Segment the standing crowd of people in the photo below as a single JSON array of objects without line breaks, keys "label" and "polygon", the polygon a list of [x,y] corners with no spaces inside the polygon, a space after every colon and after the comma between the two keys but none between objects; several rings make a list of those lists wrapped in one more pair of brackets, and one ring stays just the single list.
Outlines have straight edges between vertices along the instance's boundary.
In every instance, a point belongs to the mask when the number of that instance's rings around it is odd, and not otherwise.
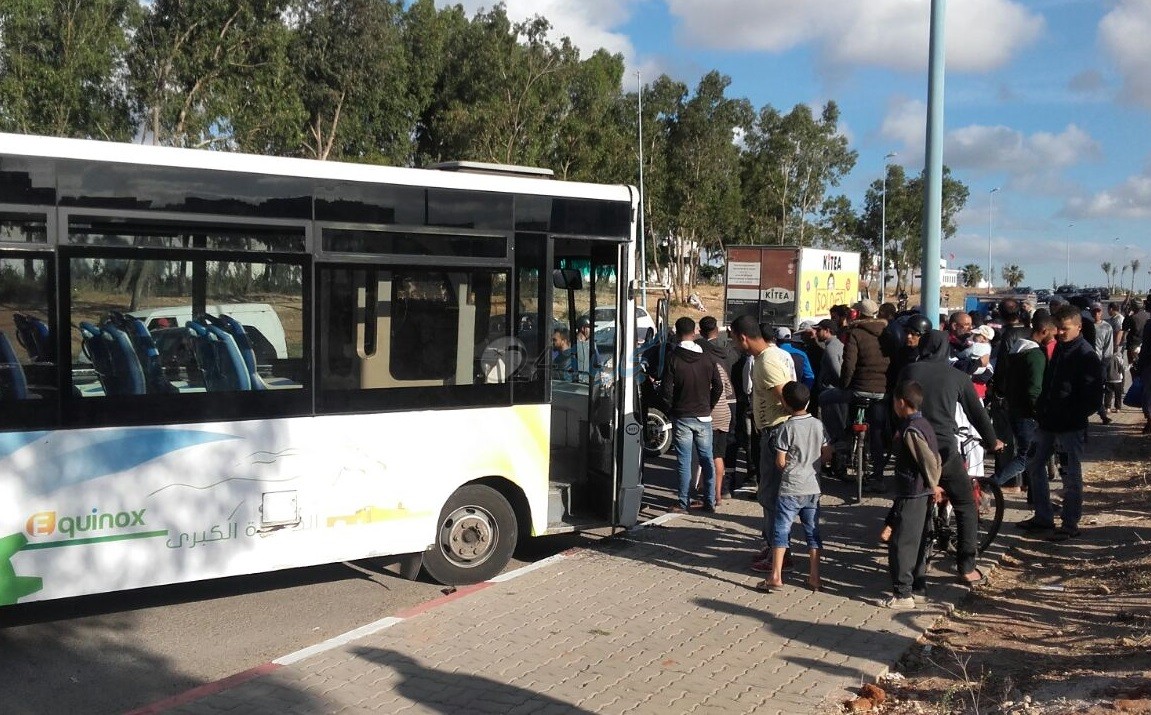
[{"label": "standing crowd of people", "polygon": [[[763,545],[750,567],[766,576],[756,587],[768,591],[782,585],[782,572],[790,566],[791,531],[797,516],[802,525],[809,552],[808,586],[819,590],[821,477],[844,477],[850,405],[865,404],[869,429],[867,491],[891,494],[893,501],[879,539],[888,547],[892,594],[884,603],[891,608],[912,608],[925,586],[929,505],[947,498],[957,522],[956,579],[973,585],[985,579],[976,562],[978,516],[971,476],[983,473],[984,449],[996,452],[993,479],[1008,492],[1025,494],[1035,513],[1017,526],[1058,542],[1078,537],[1082,510],[1082,457],[1089,417],[1097,414],[1105,425],[1120,407],[1128,374],[1151,383],[1151,357],[1139,349],[1151,336],[1151,296],[1140,308],[1093,303],[1085,310],[1054,299],[1048,307],[1033,310],[1013,297],[1002,301],[991,316],[956,312],[937,329],[927,316],[869,300],[833,307],[824,321],[802,323],[796,332],[759,323],[751,315],[740,316],[729,326],[726,344],[713,317],[678,319],[660,390],[674,420],[679,483],[675,512],[710,511],[734,493],[754,490],[763,510]],[[1144,433],[1151,433],[1151,391],[1143,392]],[[1057,470],[1062,476],[1062,503],[1052,500],[1050,481]],[[739,450],[746,451],[746,470],[736,469]]]}]

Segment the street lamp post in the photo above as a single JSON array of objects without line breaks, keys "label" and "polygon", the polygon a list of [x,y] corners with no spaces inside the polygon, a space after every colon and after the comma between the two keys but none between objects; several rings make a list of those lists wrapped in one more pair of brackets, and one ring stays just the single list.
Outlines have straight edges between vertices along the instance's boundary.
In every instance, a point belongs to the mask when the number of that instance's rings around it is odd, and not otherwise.
[{"label": "street lamp post", "polygon": [[1070,256],[1071,234],[1070,230],[1075,226],[1071,222],[1068,226],[1068,237],[1066,243],[1066,257],[1065,280],[1065,285],[1069,285],[1070,281],[1069,277],[1070,273]]},{"label": "street lamp post", "polygon": [[643,91],[642,76],[641,72],[637,70],[636,75],[638,81],[637,110],[639,158],[639,212],[638,216],[639,244],[639,273],[641,300],[645,310],[647,309],[646,266],[646,239],[644,234],[645,228],[643,218],[644,214],[643,131],[642,98]]},{"label": "street lamp post", "polygon": [[994,194],[999,191],[999,187],[995,187],[989,190],[988,232],[988,251],[987,270],[988,294],[992,293],[992,268],[991,264],[992,256],[992,218],[994,202]]},{"label": "street lamp post", "polygon": [[886,184],[888,169],[888,159],[895,157],[898,153],[890,152],[884,156],[883,167],[882,189],[881,212],[881,257],[879,269],[880,269],[880,284],[879,303],[883,303],[885,298],[886,288]]}]

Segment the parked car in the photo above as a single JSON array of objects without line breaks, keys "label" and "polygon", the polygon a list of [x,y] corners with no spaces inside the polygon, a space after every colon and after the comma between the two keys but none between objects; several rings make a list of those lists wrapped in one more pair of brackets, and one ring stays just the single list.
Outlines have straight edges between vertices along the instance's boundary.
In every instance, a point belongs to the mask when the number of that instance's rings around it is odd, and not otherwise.
[{"label": "parked car", "polygon": [[[656,334],[656,324],[644,307],[636,305],[636,337],[637,343],[645,342]],[[597,307],[594,312],[593,329],[597,333],[602,329],[614,326],[616,322],[616,307]]]}]

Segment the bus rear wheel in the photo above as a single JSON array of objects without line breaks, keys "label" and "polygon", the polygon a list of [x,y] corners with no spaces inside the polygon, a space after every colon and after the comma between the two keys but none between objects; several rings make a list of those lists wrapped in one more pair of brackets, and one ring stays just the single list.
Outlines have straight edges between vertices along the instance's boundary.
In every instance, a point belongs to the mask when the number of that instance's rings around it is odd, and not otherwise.
[{"label": "bus rear wheel", "polygon": [[441,584],[452,586],[479,583],[498,575],[510,561],[518,539],[518,526],[515,513],[505,497],[496,490],[484,485],[467,485],[454,492],[441,511],[434,545],[424,554],[423,565],[430,576]]}]

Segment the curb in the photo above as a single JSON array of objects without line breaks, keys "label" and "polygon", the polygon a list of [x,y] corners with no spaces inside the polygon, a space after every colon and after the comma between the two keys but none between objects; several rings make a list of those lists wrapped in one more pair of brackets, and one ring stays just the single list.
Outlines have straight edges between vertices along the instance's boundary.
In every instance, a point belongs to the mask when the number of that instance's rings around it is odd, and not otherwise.
[{"label": "curb", "polygon": [[[156,715],[239,686],[321,653],[338,648],[358,639],[369,636],[452,602],[466,597],[496,584],[507,582],[519,577],[561,562],[588,549],[584,547],[576,547],[502,574],[480,583],[459,587],[446,594],[409,608],[398,611],[395,616],[389,616],[235,674],[196,687],[175,695],[129,711],[124,715]],[[679,518],[678,514],[664,514],[629,528],[625,533],[635,534],[650,526],[658,526]]]}]

